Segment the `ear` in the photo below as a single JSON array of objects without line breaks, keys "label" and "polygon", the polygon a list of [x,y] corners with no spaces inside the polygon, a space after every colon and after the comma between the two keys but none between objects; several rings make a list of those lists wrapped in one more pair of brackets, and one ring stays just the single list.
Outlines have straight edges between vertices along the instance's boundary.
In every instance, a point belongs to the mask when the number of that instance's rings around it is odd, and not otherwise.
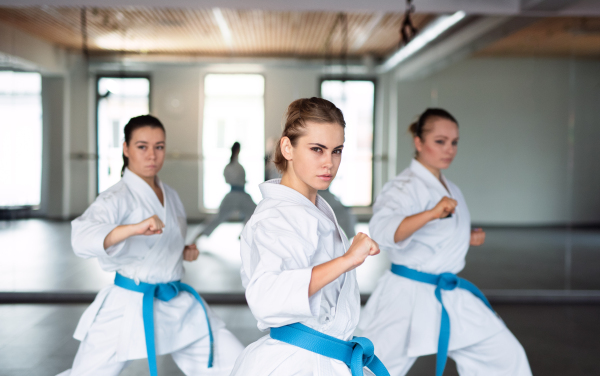
[{"label": "ear", "polygon": [[419,153],[421,152],[423,147],[423,143],[420,137],[417,136],[413,139],[416,151]]},{"label": "ear", "polygon": [[293,147],[289,138],[285,136],[281,138],[280,143],[280,148],[283,156],[286,160],[291,161],[293,158]]},{"label": "ear", "polygon": [[129,152],[127,142],[123,142],[123,153],[128,159],[129,157]]}]

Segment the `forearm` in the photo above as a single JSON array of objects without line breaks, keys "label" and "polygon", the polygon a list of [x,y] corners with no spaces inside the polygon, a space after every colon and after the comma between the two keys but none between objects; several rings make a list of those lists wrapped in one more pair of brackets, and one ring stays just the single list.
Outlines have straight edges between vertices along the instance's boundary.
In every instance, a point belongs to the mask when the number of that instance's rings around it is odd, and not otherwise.
[{"label": "forearm", "polygon": [[431,211],[428,210],[423,212],[404,218],[396,230],[394,237],[394,242],[399,242],[404,240],[410,237],[414,233],[435,218]]},{"label": "forearm", "polygon": [[309,286],[309,297],[313,296],[317,292],[328,284],[332,282],[344,273],[356,267],[349,258],[342,256],[316,266],[312,270],[311,278]]},{"label": "forearm", "polygon": [[105,250],[121,242],[134,235],[136,235],[134,225],[120,225],[115,228],[108,234],[104,240],[104,248]]}]

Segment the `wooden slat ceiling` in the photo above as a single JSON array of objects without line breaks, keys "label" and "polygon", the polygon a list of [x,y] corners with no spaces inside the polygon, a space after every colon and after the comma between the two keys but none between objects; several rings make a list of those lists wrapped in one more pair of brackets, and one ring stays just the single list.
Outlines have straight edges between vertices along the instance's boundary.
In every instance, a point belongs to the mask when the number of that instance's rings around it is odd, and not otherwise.
[{"label": "wooden slat ceiling", "polygon": [[[339,13],[317,12],[280,12],[276,11],[213,9],[200,10],[128,7],[130,8],[90,8],[86,9],[88,46],[91,55],[116,52],[187,55],[258,57],[293,57],[304,58],[338,56],[342,53],[344,44],[344,24]],[[62,47],[73,50],[82,50],[82,20],[80,8],[58,7],[36,7],[0,8],[0,21],[11,25],[28,33]],[[370,54],[377,58],[387,56],[396,49],[399,41],[399,29],[404,13],[347,13],[348,34],[348,57],[358,57]],[[416,14],[413,21],[419,29],[431,20],[433,16]],[[229,40],[223,29],[224,23],[231,36]],[[220,14],[225,22],[219,25]]]},{"label": "wooden slat ceiling", "polygon": [[552,57],[587,57],[596,58],[600,57],[600,18],[582,17],[572,17],[556,18],[552,17],[543,19],[491,45],[479,52],[477,56],[529,56]]}]

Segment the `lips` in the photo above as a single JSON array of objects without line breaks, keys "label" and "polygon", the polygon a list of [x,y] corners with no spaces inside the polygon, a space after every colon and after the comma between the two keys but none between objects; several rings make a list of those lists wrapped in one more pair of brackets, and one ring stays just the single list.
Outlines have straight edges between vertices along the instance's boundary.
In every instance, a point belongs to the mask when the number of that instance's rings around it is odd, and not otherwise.
[{"label": "lips", "polygon": [[318,175],[319,178],[323,180],[328,181],[332,180],[332,175],[328,174],[324,174],[322,175]]}]

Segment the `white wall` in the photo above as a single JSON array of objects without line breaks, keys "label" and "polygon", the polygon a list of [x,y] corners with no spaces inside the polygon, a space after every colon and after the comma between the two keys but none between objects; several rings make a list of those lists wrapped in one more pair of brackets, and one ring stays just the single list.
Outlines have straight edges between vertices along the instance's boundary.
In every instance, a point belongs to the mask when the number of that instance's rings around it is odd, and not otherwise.
[{"label": "white wall", "polygon": [[[597,110],[600,100],[600,62],[562,59],[474,58],[460,62],[437,74],[420,80],[396,82],[391,89],[397,92],[398,123],[390,122],[389,127],[398,126],[397,173],[408,165],[413,153],[412,139],[405,129],[425,107],[438,106],[449,110],[459,120],[461,137],[458,156],[447,173],[448,177],[460,186],[467,199],[474,222],[499,225],[525,225],[579,223],[600,223],[600,166],[600,153],[596,145],[600,139],[600,116]],[[573,124],[573,134],[569,130],[569,124]],[[572,145],[570,135],[574,137]]]}]

